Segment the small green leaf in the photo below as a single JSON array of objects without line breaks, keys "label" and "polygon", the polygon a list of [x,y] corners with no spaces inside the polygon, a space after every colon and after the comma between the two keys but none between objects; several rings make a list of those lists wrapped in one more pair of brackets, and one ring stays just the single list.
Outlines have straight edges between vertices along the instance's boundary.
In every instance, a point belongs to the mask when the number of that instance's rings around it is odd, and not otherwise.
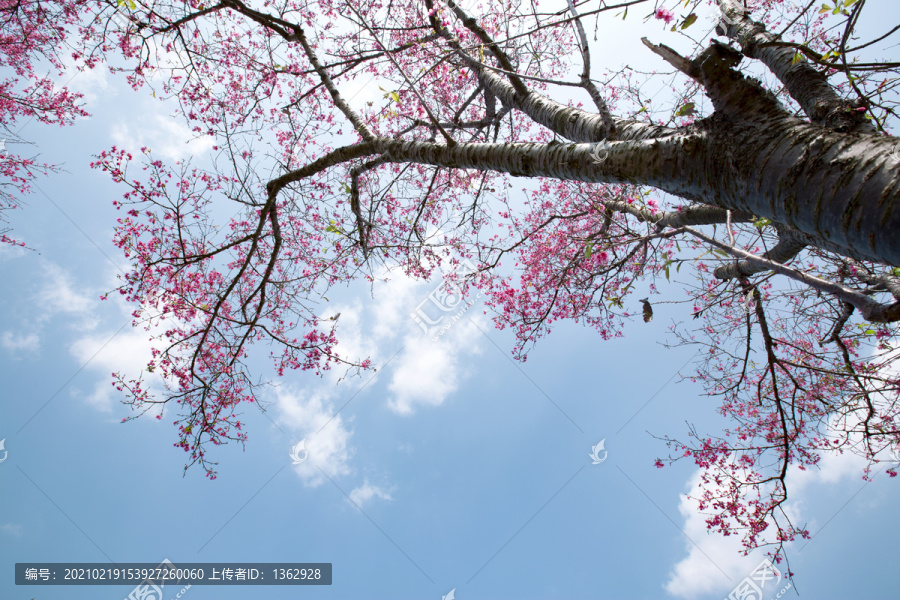
[{"label": "small green leaf", "polygon": [[691,26],[698,18],[696,14],[692,13],[688,17],[687,16],[681,26],[682,30],[687,28]]},{"label": "small green leaf", "polygon": [[730,255],[725,251],[717,248],[713,248],[712,251],[717,254],[726,257]]},{"label": "small green leaf", "polygon": [[802,53],[799,51],[797,51],[794,56],[792,60],[792,64],[795,64],[800,61],[805,60]]},{"label": "small green leaf", "polygon": [[761,229],[766,226],[771,225],[772,221],[770,219],[766,218],[760,218],[753,223],[757,228]]},{"label": "small green leaf", "polygon": [[399,102],[400,98],[399,94],[395,91],[389,93],[392,99],[396,102]]},{"label": "small green leaf", "polygon": [[668,262],[665,266],[665,275],[668,282],[670,278],[670,270]]},{"label": "small green leaf", "polygon": [[819,14],[821,14],[829,12],[832,10],[832,7],[823,4],[822,8],[820,9]]},{"label": "small green leaf", "polygon": [[690,116],[695,114],[695,103],[689,102],[682,106],[676,111],[675,116]]},{"label": "small green leaf", "polygon": [[585,260],[589,260],[591,258],[592,254],[593,246],[593,242],[588,242],[588,243],[585,247],[584,254]]}]

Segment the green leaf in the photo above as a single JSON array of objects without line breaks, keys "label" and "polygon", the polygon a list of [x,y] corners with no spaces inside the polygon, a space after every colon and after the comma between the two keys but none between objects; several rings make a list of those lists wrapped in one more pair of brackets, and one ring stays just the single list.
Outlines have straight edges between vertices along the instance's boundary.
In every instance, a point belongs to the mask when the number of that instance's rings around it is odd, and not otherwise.
[{"label": "green leaf", "polygon": [[592,254],[593,246],[593,242],[588,242],[586,246],[585,247],[584,254],[585,260],[589,260],[591,258]]},{"label": "green leaf", "polygon": [[131,10],[136,10],[136,3],[133,1],[135,0],[128,0],[128,5]]},{"label": "green leaf", "polygon": [[799,51],[797,51],[794,56],[792,60],[792,64],[795,64],[800,61],[805,60],[802,53]]},{"label": "green leaf", "polygon": [[730,255],[725,251],[718,248],[713,248],[712,251],[717,254],[726,257]]},{"label": "green leaf", "polygon": [[668,282],[670,278],[670,270],[668,262],[665,266],[665,275]]},{"label": "green leaf", "polygon": [[675,114],[677,116],[688,116],[692,115],[696,113],[695,108],[695,102],[689,102],[684,105],[677,110]]},{"label": "green leaf", "polygon": [[336,222],[332,220],[330,225],[325,229],[326,232],[338,234],[342,234],[342,231],[336,227]]},{"label": "green leaf", "polygon": [[399,102],[400,98],[399,94],[395,91],[389,93],[392,99],[396,102]]},{"label": "green leaf", "polygon": [[691,26],[698,18],[696,14],[692,13],[687,17],[686,17],[681,27],[682,30],[687,28]]},{"label": "green leaf", "polygon": [[772,221],[770,219],[766,218],[761,218],[753,222],[754,226],[755,226],[760,229],[761,229],[766,226],[771,225]]},{"label": "green leaf", "polygon": [[190,434],[192,430],[192,425],[188,425],[184,430],[184,434]]}]

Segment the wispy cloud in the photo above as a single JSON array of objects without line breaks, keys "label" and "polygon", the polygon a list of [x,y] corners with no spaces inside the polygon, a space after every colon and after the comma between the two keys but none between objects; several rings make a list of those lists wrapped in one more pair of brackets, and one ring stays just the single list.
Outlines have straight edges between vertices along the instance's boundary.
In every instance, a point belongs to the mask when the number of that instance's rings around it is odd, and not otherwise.
[{"label": "wispy cloud", "polygon": [[23,533],[23,526],[19,524],[10,523],[6,523],[0,526],[0,531],[10,536],[18,538],[22,537]]},{"label": "wispy cloud", "polygon": [[305,439],[305,448],[308,453],[306,460],[292,467],[308,487],[315,487],[320,485],[327,479],[323,473],[332,478],[350,474],[349,460],[353,453],[350,443],[352,432],[348,430],[341,415],[336,415],[333,407],[323,391],[294,390],[281,388],[277,393],[277,405],[280,413],[279,422],[295,432],[294,444]]},{"label": "wispy cloud", "polygon": [[203,155],[210,151],[215,143],[212,137],[204,136],[199,138],[182,122],[162,114],[155,114],[137,121],[121,122],[114,126],[110,134],[113,141],[117,146],[134,152],[143,147],[149,147],[157,156],[175,161],[189,158],[195,155]]},{"label": "wispy cloud", "polygon": [[114,404],[124,396],[111,385],[111,373],[120,372],[130,378],[137,378],[141,373],[146,371],[148,362],[152,357],[152,343],[143,329],[127,327],[118,333],[114,330],[95,332],[79,337],[69,348],[70,354],[81,364],[86,364],[88,369],[99,373],[101,377],[94,385],[92,391],[83,397],[92,407],[103,412],[111,412]]},{"label": "wispy cloud", "polygon": [[84,325],[89,327],[91,323],[90,315],[94,301],[85,290],[77,288],[70,273],[53,263],[45,262],[42,266],[42,278],[43,282],[37,298],[37,304],[43,309],[39,321],[44,322],[55,316],[62,314],[81,317]]},{"label": "wispy cloud", "polygon": [[358,506],[361,507],[372,499],[377,498],[388,501],[392,500],[390,493],[386,490],[378,486],[371,485],[366,479],[362,486],[357,487],[350,492],[349,497],[352,502]]},{"label": "wispy cloud", "polygon": [[40,338],[36,333],[20,334],[15,334],[9,331],[5,331],[0,338],[0,343],[4,348],[12,353],[17,353],[22,351],[29,352],[36,352],[40,344]]}]

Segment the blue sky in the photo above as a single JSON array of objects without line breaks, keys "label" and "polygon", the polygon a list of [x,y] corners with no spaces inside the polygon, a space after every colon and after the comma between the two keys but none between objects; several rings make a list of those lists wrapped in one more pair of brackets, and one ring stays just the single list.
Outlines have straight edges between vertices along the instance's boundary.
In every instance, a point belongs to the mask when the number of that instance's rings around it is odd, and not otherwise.
[{"label": "blue sky", "polygon": [[[37,181],[39,187],[14,218],[15,233],[35,251],[0,248],[2,315],[0,319],[0,436],[8,453],[0,469],[0,599],[125,599],[131,587],[14,586],[13,564],[19,562],[333,562],[333,586],[312,588],[193,586],[183,598],[349,598],[439,599],[454,588],[456,598],[722,598],[760,563],[761,553],[740,557],[736,540],[706,535],[703,518],[684,497],[696,483],[697,469],[687,462],[657,470],[652,463],[668,451],[654,435],[686,436],[688,421],[701,431],[721,428],[713,400],[677,373],[689,374],[693,348],[665,349],[667,326],[688,317],[681,307],[657,304],[653,323],[632,322],[623,338],[608,342],[573,324],[559,324],[522,364],[510,361],[511,335],[494,329],[477,300],[438,342],[427,339],[409,316],[439,283],[410,281],[397,272],[373,290],[352,285],[328,304],[340,317],[345,349],[371,355],[379,371],[338,381],[339,371],[322,378],[297,372],[275,381],[262,398],[268,411],[244,408],[250,442],[217,450],[219,478],[209,482],[198,468],[182,474],[186,454],[172,446],[176,438],[170,415],[120,424],[130,414],[109,383],[112,370],[137,373],[149,355],[148,332],[130,327],[130,309],[115,296],[100,302],[127,263],[111,242],[119,191],[104,175],[88,168],[92,155],[115,144],[133,151],[146,144],[162,159],[209,159],[206,142],[185,143],[187,129],[169,116],[172,108],[97,71],[76,76],[71,85],[85,93],[90,117],[62,130],[29,124],[22,131],[44,161],[61,164],[65,170]],[[828,456],[818,472],[798,474],[790,510],[815,536],[788,547],[797,590],[811,599],[895,597],[900,580],[895,541],[900,535],[897,483],[882,476],[863,483],[860,462],[852,456]],[[306,439],[307,461],[292,465],[291,447]],[[592,465],[590,448],[605,439],[606,461]],[[265,360],[258,360],[259,374],[275,379]],[[680,297],[683,291],[674,283],[662,292]],[[649,32],[673,46],[657,26]]]}]

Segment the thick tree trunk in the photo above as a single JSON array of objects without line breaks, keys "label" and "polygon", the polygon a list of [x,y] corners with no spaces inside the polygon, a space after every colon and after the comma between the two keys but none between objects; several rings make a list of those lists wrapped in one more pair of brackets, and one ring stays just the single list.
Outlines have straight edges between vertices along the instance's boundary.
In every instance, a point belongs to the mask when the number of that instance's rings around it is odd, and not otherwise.
[{"label": "thick tree trunk", "polygon": [[449,167],[493,170],[521,176],[540,176],[599,183],[631,183],[651,186],[695,202],[769,218],[784,229],[802,232],[804,242],[851,257],[900,266],[900,210],[894,210],[900,198],[900,163],[892,153],[895,144],[889,139],[870,134],[838,133],[788,116],[751,123],[736,123],[715,117],[698,123],[693,129],[658,139],[575,144],[462,144],[452,147],[434,143],[379,140],[370,144],[360,144],[351,154],[388,153],[391,160]]},{"label": "thick tree trunk", "polygon": [[900,266],[900,210],[895,210],[900,194],[900,163],[893,154],[895,142],[877,135],[837,132],[797,120],[783,118],[750,126],[728,123],[712,124],[707,151],[711,156],[710,175],[713,185],[703,202],[756,214],[810,236],[815,245],[853,257]]}]

